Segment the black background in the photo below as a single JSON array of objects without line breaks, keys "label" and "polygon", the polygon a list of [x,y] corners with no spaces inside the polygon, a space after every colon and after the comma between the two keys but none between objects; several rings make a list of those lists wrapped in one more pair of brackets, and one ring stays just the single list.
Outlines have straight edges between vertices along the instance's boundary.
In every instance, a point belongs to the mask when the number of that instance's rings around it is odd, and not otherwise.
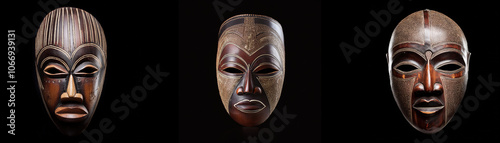
[{"label": "black background", "polygon": [[[487,100],[478,100],[477,105],[472,102],[466,104],[479,107],[472,111],[464,110],[468,117],[456,114],[454,118],[461,118],[463,122],[454,129],[455,122],[445,127],[442,135],[429,135],[418,132],[405,120],[392,96],[387,68],[386,55],[391,34],[398,22],[411,13],[425,9],[435,10],[448,16],[460,26],[465,34],[471,54],[467,89],[464,99],[474,99],[476,87],[482,86],[481,94],[489,91],[479,82],[478,77],[486,79],[491,75],[493,81],[500,82],[500,49],[497,43],[500,31],[497,22],[500,15],[494,2],[470,1],[434,1],[402,0],[332,2],[328,1],[283,1],[243,0],[239,3],[232,5],[225,0],[181,1],[172,1],[156,3],[146,1],[134,2],[96,2],[72,0],[62,6],[70,6],[83,9],[94,15],[104,29],[108,45],[108,64],[103,91],[96,112],[86,131],[99,128],[99,121],[108,117],[116,128],[110,133],[103,133],[102,142],[249,142],[248,138],[256,137],[270,128],[270,119],[277,116],[273,113],[268,120],[258,127],[251,128],[243,127],[232,120],[223,107],[218,93],[215,70],[217,35],[221,22],[213,5],[213,1],[220,1],[233,9],[223,13],[224,20],[237,14],[250,13],[266,15],[272,17],[281,23],[285,35],[286,73],[281,98],[275,110],[282,112],[286,106],[287,113],[297,115],[279,132],[266,133],[262,138],[271,138],[272,142],[415,142],[423,141],[442,142],[495,142],[499,140],[500,118],[500,87],[496,86]],[[16,62],[16,136],[8,136],[8,141],[75,142],[89,139],[85,135],[66,137],[60,134],[47,115],[38,90],[33,64],[34,35],[24,43],[17,45]],[[388,25],[379,27],[380,33],[370,38],[370,43],[358,53],[351,56],[352,62],[347,62],[339,46],[342,41],[352,45],[356,33],[352,28],[357,27],[363,30],[368,22],[376,21],[369,11],[387,10],[387,4],[391,1],[397,1],[403,9],[400,13],[392,14]],[[120,94],[130,94],[132,88],[142,85],[142,79],[147,75],[146,66],[155,69],[156,65],[160,66],[161,71],[170,73],[156,89],[147,92],[147,97],[134,109],[130,108],[130,113],[123,121],[118,118],[123,112],[113,112],[109,106],[115,100],[121,100]],[[20,2],[9,2],[5,4],[4,30],[15,29],[18,41],[24,36],[22,30],[24,16],[32,23],[32,17],[38,12],[48,13],[38,5],[38,1]],[[1,116],[5,118],[2,123],[7,124],[8,109],[3,109]],[[278,118],[276,127],[284,123]],[[9,98],[5,95],[2,99],[4,104]],[[2,131],[7,131],[9,127],[2,125]],[[41,21],[44,15],[36,19]]]},{"label": "black background", "polygon": [[[65,137],[58,131],[46,112],[39,91],[34,70],[34,50],[35,37],[29,38],[27,43],[17,45],[16,64],[16,74],[18,83],[16,85],[16,136],[6,135],[8,129],[6,117],[8,112],[5,108],[8,96],[4,96],[2,102],[4,110],[2,114],[2,131],[5,131],[2,137],[8,137],[18,142],[34,141],[41,142],[77,142],[101,138],[103,142],[174,142],[178,139],[176,134],[177,106],[178,50],[176,33],[177,25],[177,5],[176,1],[159,3],[147,2],[121,2],[117,3],[92,1],[80,1],[72,0],[61,6],[77,7],[87,11],[97,19],[103,28],[108,45],[107,58],[108,63],[101,97],[95,113],[86,131],[91,132],[95,129],[100,129],[99,124],[101,120],[109,119],[115,129],[109,133],[105,133],[100,137],[95,134],[90,138],[82,134],[75,137]],[[118,103],[117,107],[125,106],[130,109],[127,117],[123,112],[113,112],[110,104],[115,100],[122,101],[121,94],[131,95],[132,88],[143,85],[143,77],[150,75],[146,70],[146,65],[155,70],[158,64],[161,72],[170,72],[155,89],[147,91],[143,101],[138,102],[131,98],[130,99],[138,105],[134,110],[124,103]],[[15,29],[18,41],[24,36],[22,29],[24,23],[21,19],[25,17],[32,23],[33,16],[40,11],[45,14],[35,19],[40,23],[47,12],[38,4],[39,1],[20,2],[16,3],[12,2],[4,5],[8,10],[4,11],[6,28],[4,32],[8,29]],[[156,81],[151,78],[148,82],[152,84]],[[50,6],[51,11],[56,7]],[[123,120],[118,118],[123,115]],[[37,28],[40,24],[34,24]]]},{"label": "black background", "polygon": [[[250,142],[249,138],[255,137],[258,142],[269,140],[273,142],[320,142],[321,136],[321,110],[320,106],[321,86],[321,72],[320,49],[321,45],[320,12],[320,3],[313,1],[306,2],[298,1],[287,1],[286,5],[277,1],[241,1],[241,3],[232,5],[224,0],[218,0],[234,9],[223,13],[224,19],[240,14],[259,14],[269,16],[281,23],[284,32],[285,50],[285,66],[286,70],[284,83],[280,99],[275,109],[282,113],[285,108],[287,113],[296,115],[295,119],[289,119],[289,124],[284,124],[275,114],[271,114],[267,121],[256,127],[243,127],[231,119],[223,105],[218,91],[215,66],[217,53],[218,32],[221,22],[211,1],[197,2],[181,1],[179,7],[179,36],[180,40],[179,45],[180,92],[179,109],[179,133],[180,142]],[[278,127],[283,125],[283,131],[271,133],[271,118],[278,118],[273,124]]]},{"label": "black background", "polygon": [[[435,142],[497,142],[499,138],[500,120],[499,89],[498,85],[488,99],[479,101],[478,108],[473,111],[464,110],[471,115],[467,118],[462,118],[464,122],[455,129],[450,128],[457,123],[450,123],[443,130],[445,134],[433,136],[421,133],[413,128],[405,119],[399,109],[393,97],[390,85],[386,55],[392,31],[401,20],[413,12],[426,9],[435,10],[446,15],[455,21],[462,29],[467,39],[469,51],[471,52],[468,84],[464,99],[475,96],[476,86],[482,86],[478,79],[479,75],[488,80],[488,75],[492,75],[493,81],[500,81],[500,51],[498,45],[493,42],[498,41],[500,29],[494,19],[500,18],[500,13],[494,8],[495,3],[489,3],[478,1],[442,1],[392,0],[400,3],[403,10],[398,14],[392,14],[390,23],[385,27],[380,26],[380,33],[376,36],[370,37],[371,41],[368,46],[362,49],[360,53],[351,55],[352,61],[348,63],[339,47],[340,42],[344,42],[354,45],[353,39],[356,33],[353,28],[357,26],[364,31],[366,24],[371,21],[376,21],[369,11],[387,10],[387,5],[391,0],[383,1],[345,1],[341,3],[322,4],[322,33],[323,45],[322,50],[332,49],[333,57],[330,52],[322,52],[323,69],[332,72],[323,72],[323,105],[334,100],[340,103],[333,106],[345,110],[335,110],[336,108],[323,107],[323,133],[328,134],[334,131],[340,131],[340,136],[329,138],[324,135],[323,142],[330,142],[345,138],[358,142],[416,142],[425,140]],[[327,87],[337,85],[332,92],[327,91]],[[488,91],[484,87],[479,91],[484,94]],[[328,43],[326,39],[334,39],[332,43]],[[470,106],[475,106],[473,102],[469,102]],[[458,118],[459,114],[455,114],[454,118]],[[336,95],[332,99],[329,95]],[[327,64],[329,60],[333,64]]]}]

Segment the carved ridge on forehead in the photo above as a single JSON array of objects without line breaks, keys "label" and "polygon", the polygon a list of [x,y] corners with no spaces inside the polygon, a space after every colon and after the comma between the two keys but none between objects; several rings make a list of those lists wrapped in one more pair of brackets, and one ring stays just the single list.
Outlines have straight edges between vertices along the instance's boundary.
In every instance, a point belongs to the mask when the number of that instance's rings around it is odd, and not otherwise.
[{"label": "carved ridge on forehead", "polygon": [[393,50],[396,50],[394,49],[399,50],[395,48],[397,48],[405,44],[416,44],[421,46],[425,44],[423,42],[413,41],[404,41],[399,43],[393,44],[394,45],[390,48],[393,52]]},{"label": "carved ridge on forehead", "polygon": [[[418,48],[414,46],[411,45],[415,45],[419,47],[424,45],[423,44],[423,43],[412,41],[404,41],[406,42],[402,42],[395,45],[391,47],[390,48],[388,52],[390,56],[391,55],[393,57],[398,53],[399,53],[398,51],[402,50],[400,49],[412,48]],[[414,49],[416,50],[418,49]],[[407,45],[409,46],[406,46]]]},{"label": "carved ridge on forehead", "polygon": [[[434,45],[433,46],[432,48],[434,49],[445,46],[445,45],[454,45],[458,46],[458,48],[456,47],[449,47],[447,48],[452,48],[458,50],[461,55],[466,55],[466,53],[468,53],[467,47],[466,49],[462,44],[454,42],[441,42],[439,43],[438,43]],[[445,48],[447,47],[443,47]]]},{"label": "carved ridge on forehead", "polygon": [[227,45],[231,45],[230,44],[234,46],[247,54],[247,55],[251,56],[252,54],[248,52],[249,51],[245,49],[240,47],[238,44],[230,42],[228,42],[224,44],[220,50],[221,53],[225,48],[226,50]]},{"label": "carved ridge on forehead", "polygon": [[[282,33],[278,35],[282,36],[283,35],[282,28],[279,22],[272,18],[268,16],[255,14],[239,14],[241,15],[236,15],[227,19],[227,20],[222,23],[220,28],[219,29],[219,36],[227,30],[234,26],[239,25],[250,24],[255,25],[259,24],[260,25],[264,25],[268,27],[269,27],[277,32]],[[269,25],[263,21],[265,21],[270,22]]]},{"label": "carved ridge on forehead", "polygon": [[426,57],[422,52],[412,47],[404,47],[406,48],[401,48],[397,50],[397,51],[393,53],[392,57],[393,57],[398,54],[402,52],[412,52],[418,55],[424,59],[427,59],[424,57]]},{"label": "carved ridge on forehead", "polygon": [[[238,55],[234,54],[228,54],[224,55],[224,56],[220,58],[219,63],[220,63],[226,58],[232,56],[230,57],[235,57],[239,59],[241,62],[242,60],[245,65],[242,65],[236,62],[232,61],[230,62],[236,64],[245,69],[246,69],[246,65],[248,65],[244,59]],[[228,62],[224,63],[221,65],[219,66],[221,67],[226,64],[228,64],[226,63]]]},{"label": "carved ridge on forehead", "polygon": [[429,11],[431,10],[426,9],[424,11],[423,9],[424,23],[424,45],[427,46],[431,46],[431,26],[429,18]]},{"label": "carved ridge on forehead", "polygon": [[271,63],[273,65],[279,66],[277,67],[280,68],[281,71],[282,66],[281,68],[281,59],[280,59],[275,56],[271,54],[262,54],[258,56],[252,61],[252,65],[255,64],[256,61],[261,57],[265,56],[269,56],[275,59],[279,62],[280,62],[280,64],[278,65],[275,64],[270,62],[263,62],[266,63]]},{"label": "carved ridge on forehead", "polygon": [[[247,49],[243,48],[238,45],[237,44],[228,42],[229,43],[225,43],[222,47],[220,51],[221,53],[227,46],[228,45],[233,45],[237,48],[244,52],[249,56],[253,56],[253,54],[254,54],[258,51],[262,49],[268,45],[271,45],[271,47],[277,47],[277,46],[273,44],[269,44],[263,45],[258,48],[254,50],[253,49],[251,54]],[[284,56],[279,52],[283,52],[284,51],[280,51],[279,48],[272,48],[278,51],[279,56]],[[277,59],[281,62],[282,60],[276,57],[276,56],[270,55]],[[222,57],[218,60],[221,61],[222,61]],[[224,55],[223,57],[225,57]]]},{"label": "carved ridge on forehead", "polygon": [[432,59],[437,56],[443,53],[451,52],[455,52],[458,53],[463,56],[462,53],[463,52],[454,48],[445,48],[443,49],[433,53],[431,57],[429,58]]},{"label": "carved ridge on forehead", "polygon": [[99,66],[99,68],[103,67],[102,63],[100,62],[99,58],[92,54],[86,54],[81,56],[76,60],[75,60],[74,64],[72,66],[71,70],[74,70],[77,64],[78,63],[85,58],[92,58],[96,59],[96,61]]},{"label": "carved ridge on forehead", "polygon": [[279,49],[278,47],[280,46],[270,43],[266,43],[268,44],[264,44],[260,46],[260,47],[253,50],[252,49],[252,53],[249,54],[250,56],[254,54],[258,51],[262,49],[268,45],[272,45],[270,47],[273,49],[275,49],[279,52],[277,53],[281,55],[279,56],[283,56],[281,54],[281,52],[284,52],[277,49]]},{"label": "carved ridge on forehead", "polygon": [[[258,60],[262,57],[267,56],[271,57],[272,59],[277,61],[278,62],[277,64],[273,63],[270,64],[275,65],[281,72],[284,68],[284,60],[283,62],[282,58],[278,58],[277,56],[283,56],[280,54],[276,55],[270,54],[264,53],[266,54],[261,54],[257,56],[249,63],[244,59],[240,56],[236,54],[226,54],[219,58],[218,63],[217,69],[220,70],[218,69],[228,63],[222,63],[223,60],[228,57],[235,57],[237,58],[245,64],[246,65],[242,65],[240,64],[235,62],[231,62],[241,67],[246,70],[250,70],[257,60]],[[253,56],[253,54],[250,54],[242,48],[238,46],[233,44],[233,45],[241,51],[243,51],[249,56]],[[271,48],[277,51],[274,51],[279,53],[278,49],[274,48]],[[229,43],[222,47],[225,49]],[[262,46],[259,50],[265,47],[267,46]],[[254,52],[254,53],[258,51],[258,50]]]},{"label": "carved ridge on forehead", "polygon": [[225,37],[228,37],[230,35],[236,35],[237,39],[242,40],[240,41],[244,41],[244,37],[242,33],[238,31],[239,26],[237,27],[236,27],[233,29],[226,30],[228,31],[223,33],[225,34],[221,35],[222,38],[221,39]]},{"label": "carved ridge on forehead", "polygon": [[[417,48],[420,53],[424,53],[429,50],[435,53],[448,48],[455,49],[462,55],[467,55],[465,54],[469,52],[459,43],[453,42],[440,42],[436,44],[432,45],[433,46],[429,49],[423,49],[428,45],[424,45],[418,42],[412,41],[404,41],[406,42],[399,43],[392,47],[390,51],[388,51],[393,53],[394,54],[390,54],[393,56],[397,54],[395,53],[401,49],[408,48]],[[417,47],[400,47],[406,44],[410,44],[408,45],[414,44],[419,46]],[[445,45],[455,45],[452,47],[444,47],[442,46],[447,46]],[[435,55],[434,53],[433,55]]]},{"label": "carved ridge on forehead", "polygon": [[[257,51],[262,47],[258,45],[263,45],[267,43],[261,43],[266,39],[271,39],[268,41],[273,41],[277,44],[274,44],[276,48],[280,49],[279,52],[284,52],[284,42],[282,29],[280,23],[270,17],[261,15],[251,14],[240,14],[232,17],[225,21],[221,26],[219,30],[219,39],[222,44],[228,40],[224,41],[220,39],[228,39],[225,37],[232,33],[236,34],[238,38],[240,38],[242,46],[247,50],[249,55],[251,55],[256,51]],[[255,50],[255,46],[260,47]]]},{"label": "carved ridge on forehead", "polygon": [[220,58],[219,62],[220,62],[226,58],[231,56],[234,57],[239,58],[237,59],[241,60],[246,63],[242,57],[236,54],[225,54],[224,56]]},{"label": "carved ridge on forehead", "polygon": [[47,60],[56,60],[60,62],[62,64],[63,64],[67,71],[68,70],[70,69],[66,62],[57,57],[51,56],[49,56],[45,58],[41,61],[40,66],[44,64]]},{"label": "carved ridge on forehead", "polygon": [[86,47],[95,47],[97,50],[98,48],[98,50],[104,58],[104,65],[106,65],[106,61],[105,59],[107,58],[107,54],[105,50],[104,52],[103,49],[98,44],[92,43],[85,43],[78,46],[78,47],[74,49],[71,55],[71,58],[73,58],[77,51],[79,51],[81,48]]},{"label": "carved ridge on forehead", "polygon": [[39,51],[40,52],[36,54],[36,63],[37,65],[40,59],[40,54],[44,53],[45,51],[49,49],[53,49],[58,51],[65,55],[66,57],[71,58],[68,52],[61,48],[57,46],[53,45],[48,45],[44,47]]},{"label": "carved ridge on forehead", "polygon": [[[274,38],[270,36],[265,36],[255,40],[255,41],[259,41],[253,43],[252,47],[256,46],[260,46],[257,48],[243,48],[240,46],[247,46],[251,41],[244,40],[244,39],[240,34],[239,32],[232,32],[223,35],[223,38],[231,34],[238,35],[238,39],[242,40],[242,45],[234,42],[230,42],[233,40],[228,40],[226,37],[226,40],[222,41],[224,44],[220,50],[222,51],[226,46],[230,44],[234,45],[246,53],[246,54],[251,56],[261,49],[267,45],[271,45],[277,50],[281,57],[282,56],[283,58],[284,49],[282,45],[283,45],[283,43],[275,38]],[[262,41],[266,39],[269,39],[275,42],[267,42],[263,43]],[[263,33],[272,33],[272,35],[276,35],[274,33],[270,32],[260,32]]]}]

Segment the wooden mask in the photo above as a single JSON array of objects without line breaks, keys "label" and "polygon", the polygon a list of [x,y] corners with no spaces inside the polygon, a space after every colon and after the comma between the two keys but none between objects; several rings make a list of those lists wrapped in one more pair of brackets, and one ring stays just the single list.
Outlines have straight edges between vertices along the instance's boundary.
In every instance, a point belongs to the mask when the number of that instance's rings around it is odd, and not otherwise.
[{"label": "wooden mask", "polygon": [[284,39],[281,25],[275,20],[267,16],[251,14],[242,14],[231,17],[222,24],[219,31],[219,37],[216,64],[216,73],[220,97],[225,108],[229,115],[238,123],[244,126],[254,126],[259,125],[265,121],[273,111],[279,100],[283,84],[285,71],[285,62]]},{"label": "wooden mask", "polygon": [[414,128],[421,132],[430,134],[440,131],[451,119],[457,110],[466,90],[470,54],[468,50],[466,39],[461,29],[452,19],[441,13],[431,10],[422,10],[413,13],[402,20],[393,31],[389,46],[387,57],[391,88],[395,99],[399,108],[406,119]]},{"label": "wooden mask", "polygon": [[89,13],[81,9],[70,7],[63,7],[54,10],[47,14],[41,23],[36,37],[35,46],[35,66],[39,89],[46,109],[51,119],[58,129],[65,135],[72,136],[80,134],[88,125],[94,113],[101,95],[106,68],[106,39],[102,28],[98,21]]}]

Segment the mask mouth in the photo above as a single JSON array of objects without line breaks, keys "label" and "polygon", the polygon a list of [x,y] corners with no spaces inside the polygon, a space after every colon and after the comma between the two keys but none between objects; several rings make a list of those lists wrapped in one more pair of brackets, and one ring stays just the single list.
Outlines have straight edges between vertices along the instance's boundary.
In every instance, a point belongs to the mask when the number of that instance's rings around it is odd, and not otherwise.
[{"label": "mask mouth", "polygon": [[67,104],[62,104],[55,109],[55,114],[58,119],[67,122],[80,122],[86,119],[88,115],[88,112],[87,108],[83,105],[81,104],[69,103]]},{"label": "mask mouth", "polygon": [[436,97],[421,97],[416,100],[413,105],[413,109],[414,109],[424,114],[430,115],[435,113],[443,109],[444,107],[444,105],[442,101],[441,101]]},{"label": "mask mouth", "polygon": [[239,101],[233,105],[236,109],[244,113],[257,113],[263,110],[266,106],[262,101],[255,99],[244,99]]}]

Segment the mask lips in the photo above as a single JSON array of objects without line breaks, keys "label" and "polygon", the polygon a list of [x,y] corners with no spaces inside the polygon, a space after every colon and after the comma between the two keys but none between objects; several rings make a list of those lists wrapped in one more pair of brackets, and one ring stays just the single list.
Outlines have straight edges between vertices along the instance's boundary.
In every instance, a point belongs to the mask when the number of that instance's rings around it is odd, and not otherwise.
[{"label": "mask lips", "polygon": [[266,106],[262,101],[255,99],[244,99],[240,101],[239,101],[233,105],[235,108],[242,112],[247,113],[255,113],[259,112],[265,108]]},{"label": "mask lips", "polygon": [[439,111],[444,108],[444,106],[443,102],[440,101],[439,98],[435,97],[421,97],[415,101],[412,107],[414,107],[412,108],[421,112],[421,113],[429,115],[432,114],[437,113],[435,112]]}]

